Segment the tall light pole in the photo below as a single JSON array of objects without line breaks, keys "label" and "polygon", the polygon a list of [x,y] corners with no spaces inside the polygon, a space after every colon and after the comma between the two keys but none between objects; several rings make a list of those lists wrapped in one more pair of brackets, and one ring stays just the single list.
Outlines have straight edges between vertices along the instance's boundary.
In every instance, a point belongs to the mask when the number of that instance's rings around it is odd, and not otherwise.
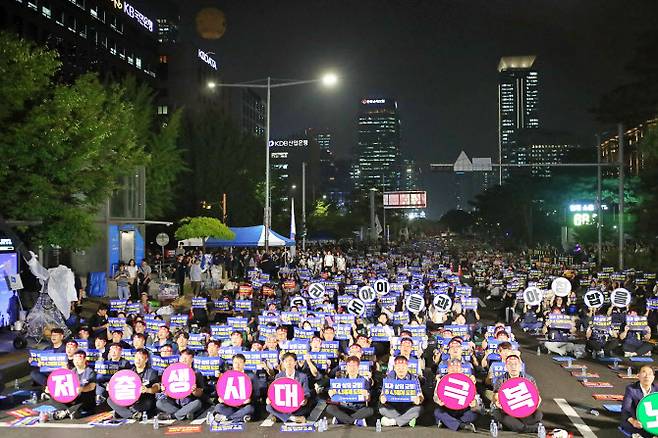
[{"label": "tall light pole", "polygon": [[271,207],[270,184],[270,155],[269,151],[270,137],[270,114],[271,88],[277,88],[316,83],[321,83],[327,87],[332,87],[336,85],[338,81],[338,76],[332,73],[328,73],[320,78],[307,80],[277,80],[270,77],[249,82],[235,83],[225,83],[209,82],[207,85],[210,90],[220,87],[249,88],[255,88],[266,89],[266,121],[265,134],[266,132],[265,147],[266,156],[265,163],[265,205],[263,218],[263,222],[265,234],[264,237],[265,251],[269,251],[269,234],[271,226]]}]

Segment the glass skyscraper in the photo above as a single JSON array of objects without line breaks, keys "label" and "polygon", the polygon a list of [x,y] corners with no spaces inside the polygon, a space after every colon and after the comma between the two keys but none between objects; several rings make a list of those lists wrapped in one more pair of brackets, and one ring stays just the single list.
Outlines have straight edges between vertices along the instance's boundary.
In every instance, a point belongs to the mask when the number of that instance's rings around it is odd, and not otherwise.
[{"label": "glass skyscraper", "polygon": [[400,174],[401,165],[400,152],[400,120],[398,114],[396,101],[388,98],[363,98],[360,103],[358,122],[357,162],[354,170],[355,184],[357,188],[366,189],[384,187],[388,190],[399,190],[401,181]]},{"label": "glass skyscraper", "polygon": [[[498,68],[499,74],[498,99],[499,137],[499,157],[502,164],[527,164],[529,160],[529,154],[525,146],[519,142],[518,136],[522,130],[539,128],[538,104],[539,100],[539,80],[538,73],[533,67],[536,57],[532,56],[501,57]],[[509,176],[510,168],[502,168],[501,176],[503,180]]]}]

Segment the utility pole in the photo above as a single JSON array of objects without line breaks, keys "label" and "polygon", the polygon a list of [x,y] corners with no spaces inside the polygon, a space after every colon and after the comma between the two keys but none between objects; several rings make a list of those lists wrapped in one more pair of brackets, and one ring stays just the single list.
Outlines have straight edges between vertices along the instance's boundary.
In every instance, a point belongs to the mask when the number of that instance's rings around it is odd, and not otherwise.
[{"label": "utility pole", "polygon": [[619,160],[619,212],[618,216],[619,240],[618,247],[619,245],[619,269],[621,272],[624,268],[624,140],[623,124],[618,124],[618,138]]},{"label": "utility pole", "polygon": [[302,162],[302,250],[305,251],[306,235],[306,162]]},{"label": "utility pole", "polygon": [[599,134],[596,134],[597,166],[597,262],[600,267],[602,264],[602,204],[601,193],[602,187],[601,150],[601,139]]},{"label": "utility pole", "polygon": [[375,221],[375,193],[376,189],[372,187],[369,191],[370,203],[370,221],[371,231],[370,235],[373,242],[376,242],[377,238],[377,233]]}]

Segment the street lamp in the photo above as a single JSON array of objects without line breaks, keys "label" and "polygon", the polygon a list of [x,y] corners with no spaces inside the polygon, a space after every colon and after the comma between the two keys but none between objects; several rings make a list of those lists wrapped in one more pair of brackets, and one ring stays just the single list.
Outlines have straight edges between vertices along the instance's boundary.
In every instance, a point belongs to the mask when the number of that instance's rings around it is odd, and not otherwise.
[{"label": "street lamp", "polygon": [[338,81],[338,76],[333,73],[327,73],[320,78],[307,80],[279,80],[269,77],[249,82],[235,83],[217,83],[211,81],[207,83],[207,87],[212,90],[218,87],[253,88],[267,89],[266,108],[266,135],[265,144],[266,156],[265,171],[266,175],[265,198],[264,219],[263,221],[265,230],[265,251],[269,251],[269,232],[271,223],[270,190],[270,156],[269,152],[270,134],[270,112],[271,88],[277,88],[316,83],[320,82],[327,87],[332,87],[336,85]]}]

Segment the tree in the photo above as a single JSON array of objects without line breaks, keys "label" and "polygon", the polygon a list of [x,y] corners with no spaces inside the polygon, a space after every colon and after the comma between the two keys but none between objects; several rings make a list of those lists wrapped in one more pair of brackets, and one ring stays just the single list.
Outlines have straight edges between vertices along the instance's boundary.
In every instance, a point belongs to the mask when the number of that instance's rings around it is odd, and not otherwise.
[{"label": "tree", "polygon": [[137,143],[143,146],[150,159],[145,163],[146,167],[146,217],[152,219],[159,219],[174,210],[176,184],[180,176],[189,170],[184,159],[183,150],[178,145],[182,121],[182,109],[175,111],[164,123],[158,120],[155,111],[155,93],[147,84],[138,84],[134,77],[129,77],[123,83],[127,96],[133,104],[135,115],[136,139]]},{"label": "tree", "polygon": [[208,238],[214,238],[222,240],[231,240],[235,239],[235,233],[218,219],[209,217],[199,217],[189,218],[189,217],[181,220],[181,226],[175,231],[175,238],[178,240],[192,239],[199,238],[203,239],[204,248]]},{"label": "tree", "polygon": [[179,201],[182,210],[188,215],[199,214],[203,202],[211,206],[211,211],[216,211],[220,216],[219,202],[223,193],[227,193],[229,224],[236,226],[262,223],[264,202],[263,190],[265,153],[264,139],[242,133],[224,113],[213,106],[197,111],[186,111],[183,118],[181,146],[185,149],[185,159],[191,171],[180,180]]},{"label": "tree", "polygon": [[3,153],[0,169],[0,185],[3,189],[3,195],[0,199],[0,210],[9,219],[41,222],[28,231],[34,243],[54,245],[70,249],[78,249],[89,245],[97,238],[94,220],[99,208],[116,187],[117,178],[132,170],[134,163],[148,161],[148,156],[136,140],[135,129],[135,114],[121,85],[102,86],[96,76],[91,74],[83,75],[70,84],[55,83],[54,78],[60,65],[55,52],[43,50],[3,32],[0,36],[0,70],[3,76],[0,87],[0,149]]},{"label": "tree", "polygon": [[459,234],[463,234],[466,230],[474,224],[474,220],[473,216],[469,213],[462,210],[450,210],[444,214],[441,218],[439,222],[449,228],[450,230]]}]

